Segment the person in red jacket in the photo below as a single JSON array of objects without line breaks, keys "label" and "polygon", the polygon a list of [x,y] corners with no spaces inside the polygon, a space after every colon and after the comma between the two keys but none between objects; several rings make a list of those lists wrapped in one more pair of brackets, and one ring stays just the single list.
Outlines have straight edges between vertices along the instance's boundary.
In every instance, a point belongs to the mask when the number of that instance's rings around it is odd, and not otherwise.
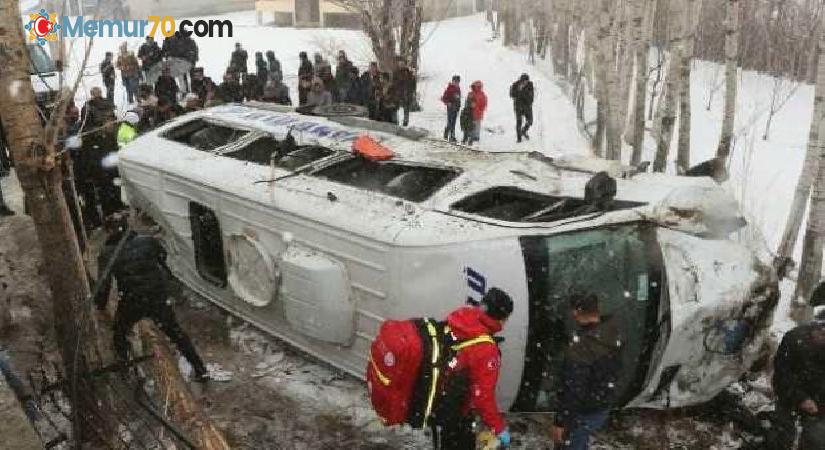
[{"label": "person in red jacket", "polygon": [[471,90],[468,96],[468,102],[472,102],[473,106],[473,128],[469,143],[470,146],[474,142],[480,142],[480,137],[481,123],[487,108],[487,97],[483,90],[483,82],[476,80],[471,85]]},{"label": "person in red jacket", "polygon": [[441,100],[445,105],[447,109],[447,124],[444,131],[444,139],[454,143],[457,141],[455,135],[455,130],[459,112],[461,108],[461,92],[460,83],[461,79],[459,75],[454,75],[451,81],[447,86],[442,96]]},{"label": "person in red jacket", "polygon": [[448,370],[435,415],[433,430],[434,447],[438,450],[471,450],[477,447],[473,425],[477,414],[482,422],[494,432],[502,446],[509,446],[510,436],[506,422],[498,408],[495,395],[501,361],[500,353],[496,342],[492,336],[500,331],[513,309],[513,303],[508,294],[497,288],[491,288],[484,296],[479,306],[463,306],[448,315],[447,322],[454,341],[453,348],[457,349],[452,359],[448,361]]}]

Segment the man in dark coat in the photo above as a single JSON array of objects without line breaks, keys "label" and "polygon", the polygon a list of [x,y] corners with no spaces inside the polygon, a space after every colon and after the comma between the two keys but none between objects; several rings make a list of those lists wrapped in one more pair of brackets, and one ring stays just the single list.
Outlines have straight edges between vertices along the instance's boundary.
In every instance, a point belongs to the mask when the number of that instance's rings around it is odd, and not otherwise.
[{"label": "man in dark coat", "polygon": [[199,58],[199,49],[195,40],[189,35],[184,35],[181,33],[178,39],[179,39],[180,51],[181,57],[191,63],[193,67],[198,62]]},{"label": "man in dark coat", "polygon": [[123,206],[120,200],[119,192],[114,183],[114,174],[104,169],[102,165],[103,158],[112,152],[116,152],[118,148],[116,137],[116,123],[113,104],[107,99],[102,97],[102,91],[98,86],[91,89],[91,96],[82,109],[81,116],[84,122],[82,147],[77,159],[75,170],[77,190],[83,204],[83,216],[86,228],[90,230],[102,226],[102,217],[98,210],[99,205],[104,216],[115,212]]},{"label": "man in dark coat", "polygon": [[160,76],[155,85],[155,94],[159,100],[164,99],[171,104],[177,104],[178,100],[177,97],[179,90],[178,85],[174,77],[171,76],[169,67],[164,67]]},{"label": "man in dark coat", "polygon": [[363,105],[364,96],[362,90],[361,80],[358,68],[353,65],[350,69],[348,76],[347,89],[343,102],[359,105]]},{"label": "man in dark coat", "polygon": [[195,67],[192,72],[192,80],[191,84],[192,92],[193,93],[198,96],[202,103],[206,100],[206,94],[209,89],[209,85],[213,83],[210,77],[204,76],[204,69],[201,67]]},{"label": "man in dark coat", "polygon": [[262,100],[268,102],[284,105],[292,105],[288,87],[282,83],[281,79],[271,79],[264,88]]},{"label": "man in dark coat", "polygon": [[461,109],[461,92],[460,83],[461,79],[459,75],[454,75],[442,95],[441,101],[443,102],[447,109],[447,124],[444,131],[444,139],[452,142],[456,142],[455,130],[460,109]]},{"label": "man in dark coat", "polygon": [[606,424],[610,408],[615,407],[617,376],[621,368],[620,354],[622,346],[622,340],[612,320],[601,316],[598,297],[594,294],[573,294],[570,299],[570,305],[572,316],[577,325],[577,329],[564,352],[558,392],[559,411],[556,416],[553,431],[553,439],[562,449],[575,450],[587,450],[590,434]]},{"label": "man in dark coat", "polygon": [[528,131],[533,122],[533,112],[532,107],[534,99],[534,87],[527,74],[522,74],[520,78],[510,86],[510,96],[513,100],[516,119],[517,142],[521,142],[522,138],[529,139]]},{"label": "man in dark coat", "polygon": [[[777,397],[776,418],[773,424],[774,433],[769,437],[766,447],[772,450],[791,449],[796,436],[797,419],[801,420],[802,428],[799,445],[799,450],[825,449],[825,317],[819,317],[820,320],[794,328],[785,334],[777,351],[774,361],[773,387]],[[811,301],[811,305],[825,305],[825,283],[821,283],[814,291]]]},{"label": "man in dark coat", "polygon": [[333,94],[334,99],[341,102],[346,101],[347,95],[352,83],[351,76],[351,71],[354,66],[352,62],[349,60],[345,51],[341,50],[338,55],[338,63],[336,67],[335,80],[336,90]]},{"label": "man in dark coat", "polygon": [[[113,327],[114,350],[118,358],[124,361],[128,359],[129,347],[127,337],[133,326],[142,319],[151,319],[169,338],[177,347],[193,368],[195,381],[207,381],[208,372],[190,339],[178,323],[169,299],[172,293],[173,281],[171,273],[166,264],[167,252],[158,240],[150,235],[141,235],[127,231],[125,219],[115,217],[107,220],[106,225],[107,237],[105,245],[98,257],[99,277],[114,257],[111,272],[104,278],[97,281],[103,284],[95,301],[100,310],[104,309],[109,298],[112,278],[116,279],[120,297]],[[115,255],[118,243],[125,238],[125,243],[119,253]]]},{"label": "man in dark coat", "polygon": [[298,76],[299,106],[304,106],[307,102],[307,96],[312,86],[314,75],[314,69],[312,64],[310,61],[306,52],[303,51],[299,53],[300,64],[298,72]]},{"label": "man in dark coat", "polygon": [[247,65],[248,59],[248,55],[247,51],[243,49],[241,43],[239,42],[235,44],[235,50],[232,52],[230,62],[230,67],[235,73],[240,74],[246,74],[248,70]]},{"label": "man in dark coat", "polygon": [[381,85],[380,77],[377,62],[371,62],[367,71],[362,74],[360,81],[360,89],[363,95],[363,99],[361,104],[367,107],[369,114],[369,118],[373,120],[380,120],[379,107],[378,101],[380,97]]},{"label": "man in dark coat", "polygon": [[244,91],[235,73],[228,71],[224,76],[223,82],[221,84],[218,89],[218,96],[220,100],[227,103],[242,102],[244,97]]},{"label": "man in dark coat", "polygon": [[392,76],[396,94],[398,95],[398,107],[403,110],[402,126],[408,126],[409,122],[409,116],[410,110],[415,100],[416,84],[416,76],[408,66],[404,58],[399,56],[396,61],[396,68]]},{"label": "man in dark coat", "polygon": [[154,40],[152,36],[147,36],[145,42],[140,47],[138,53],[138,57],[141,61],[143,71],[145,76],[152,66],[162,61],[162,52],[159,46]]},{"label": "man in dark coat", "polygon": [[255,57],[256,73],[258,81],[263,89],[267,82],[270,78],[268,62],[265,60],[262,52],[256,52]]},{"label": "man in dark coat", "polygon": [[115,82],[115,68],[113,62],[113,52],[106,52],[104,60],[101,63],[99,67],[103,83],[106,88],[106,98],[113,103]]},{"label": "man in dark coat", "polygon": [[283,75],[280,61],[276,57],[273,51],[270,50],[266,52],[266,56],[268,64],[268,71],[272,79],[278,79],[282,81]]}]

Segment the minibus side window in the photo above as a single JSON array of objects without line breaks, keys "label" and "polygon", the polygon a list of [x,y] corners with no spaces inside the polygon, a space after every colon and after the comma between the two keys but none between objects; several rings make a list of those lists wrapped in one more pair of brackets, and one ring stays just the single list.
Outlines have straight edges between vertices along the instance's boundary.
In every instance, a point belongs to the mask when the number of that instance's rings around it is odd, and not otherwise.
[{"label": "minibus side window", "polygon": [[225,287],[227,283],[227,271],[224,257],[223,240],[220,224],[214,211],[198,203],[190,202],[190,222],[194,247],[196,268],[202,278],[218,287]]},{"label": "minibus side window", "polygon": [[621,334],[622,345],[621,356],[622,366],[617,387],[617,397],[623,404],[638,394],[650,361],[650,352],[656,340],[661,266],[652,231],[644,226],[631,225],[570,233],[547,237],[530,237],[521,239],[528,269],[528,283],[530,298],[530,315],[524,377],[514,409],[526,411],[557,411],[556,398],[563,352],[576,326],[571,316],[568,302],[571,293],[593,293],[599,296],[603,319],[612,321]]}]

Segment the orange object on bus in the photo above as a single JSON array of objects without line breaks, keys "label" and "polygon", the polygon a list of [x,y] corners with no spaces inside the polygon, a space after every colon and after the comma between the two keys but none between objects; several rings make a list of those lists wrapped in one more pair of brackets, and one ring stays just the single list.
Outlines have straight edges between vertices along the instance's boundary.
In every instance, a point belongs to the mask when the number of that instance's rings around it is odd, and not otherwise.
[{"label": "orange object on bus", "polygon": [[391,159],[394,157],[394,153],[388,148],[384,146],[368,135],[362,134],[352,143],[352,152],[372,161],[383,161]]}]

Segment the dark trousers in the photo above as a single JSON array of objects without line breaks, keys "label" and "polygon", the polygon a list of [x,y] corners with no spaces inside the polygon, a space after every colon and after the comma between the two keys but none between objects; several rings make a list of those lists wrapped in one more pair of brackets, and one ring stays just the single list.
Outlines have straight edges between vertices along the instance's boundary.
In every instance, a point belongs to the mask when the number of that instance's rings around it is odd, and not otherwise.
[{"label": "dark trousers", "polygon": [[135,99],[136,98],[140,80],[138,75],[122,77],[122,81],[125,88],[127,92],[127,103],[134,103]]},{"label": "dark trousers", "polygon": [[410,111],[413,103],[413,99],[411,95],[407,95],[402,98],[399,109],[403,109],[402,124],[404,126],[408,126],[409,122]]},{"label": "dark trousers", "polygon": [[307,98],[309,90],[309,88],[301,87],[300,84],[298,89],[299,95],[299,106],[304,106],[307,102]]},{"label": "dark trousers", "polygon": [[455,141],[456,139],[455,130],[459,113],[459,108],[455,108],[447,107],[447,124],[444,133],[444,139],[447,139],[451,141]]},{"label": "dark trousers", "polygon": [[180,326],[176,319],[173,309],[168,305],[136,296],[125,295],[121,300],[118,307],[113,328],[114,334],[114,349],[118,357],[122,360],[128,360],[128,347],[127,336],[135,324],[142,319],[150,319],[162,330],[177,347],[180,352],[193,368],[196,375],[206,375],[207,371],[203,362],[188,336]]},{"label": "dark trousers", "polygon": [[114,96],[115,84],[114,79],[110,81],[103,82],[105,83],[106,91],[106,98],[111,102],[113,102]]},{"label": "dark trousers", "polygon": [[[765,444],[766,450],[783,450],[792,448],[796,437],[797,431],[796,421],[799,416],[794,412],[786,408],[778,406],[776,412],[774,421],[772,423],[771,431],[767,437]],[[812,417],[810,416],[801,416],[802,430],[799,441],[799,450],[808,450],[821,449],[825,448],[825,417],[821,416]]]},{"label": "dark trousers", "polygon": [[533,113],[532,108],[519,108],[515,110],[516,118],[516,122],[517,140],[520,141],[530,128],[533,123]]},{"label": "dark trousers", "polygon": [[473,419],[470,417],[457,417],[447,421],[442,425],[435,425],[431,426],[433,438],[433,444],[434,450],[474,450],[476,447],[476,442],[475,435],[473,431]]},{"label": "dark trousers", "polygon": [[3,195],[2,186],[0,183],[0,212],[5,212],[9,210],[8,206],[6,204]]},{"label": "dark trousers", "polygon": [[82,204],[82,212],[84,224],[87,230],[92,230],[102,225],[102,219],[98,207],[97,195],[94,183],[87,181],[77,181],[76,188]]}]

